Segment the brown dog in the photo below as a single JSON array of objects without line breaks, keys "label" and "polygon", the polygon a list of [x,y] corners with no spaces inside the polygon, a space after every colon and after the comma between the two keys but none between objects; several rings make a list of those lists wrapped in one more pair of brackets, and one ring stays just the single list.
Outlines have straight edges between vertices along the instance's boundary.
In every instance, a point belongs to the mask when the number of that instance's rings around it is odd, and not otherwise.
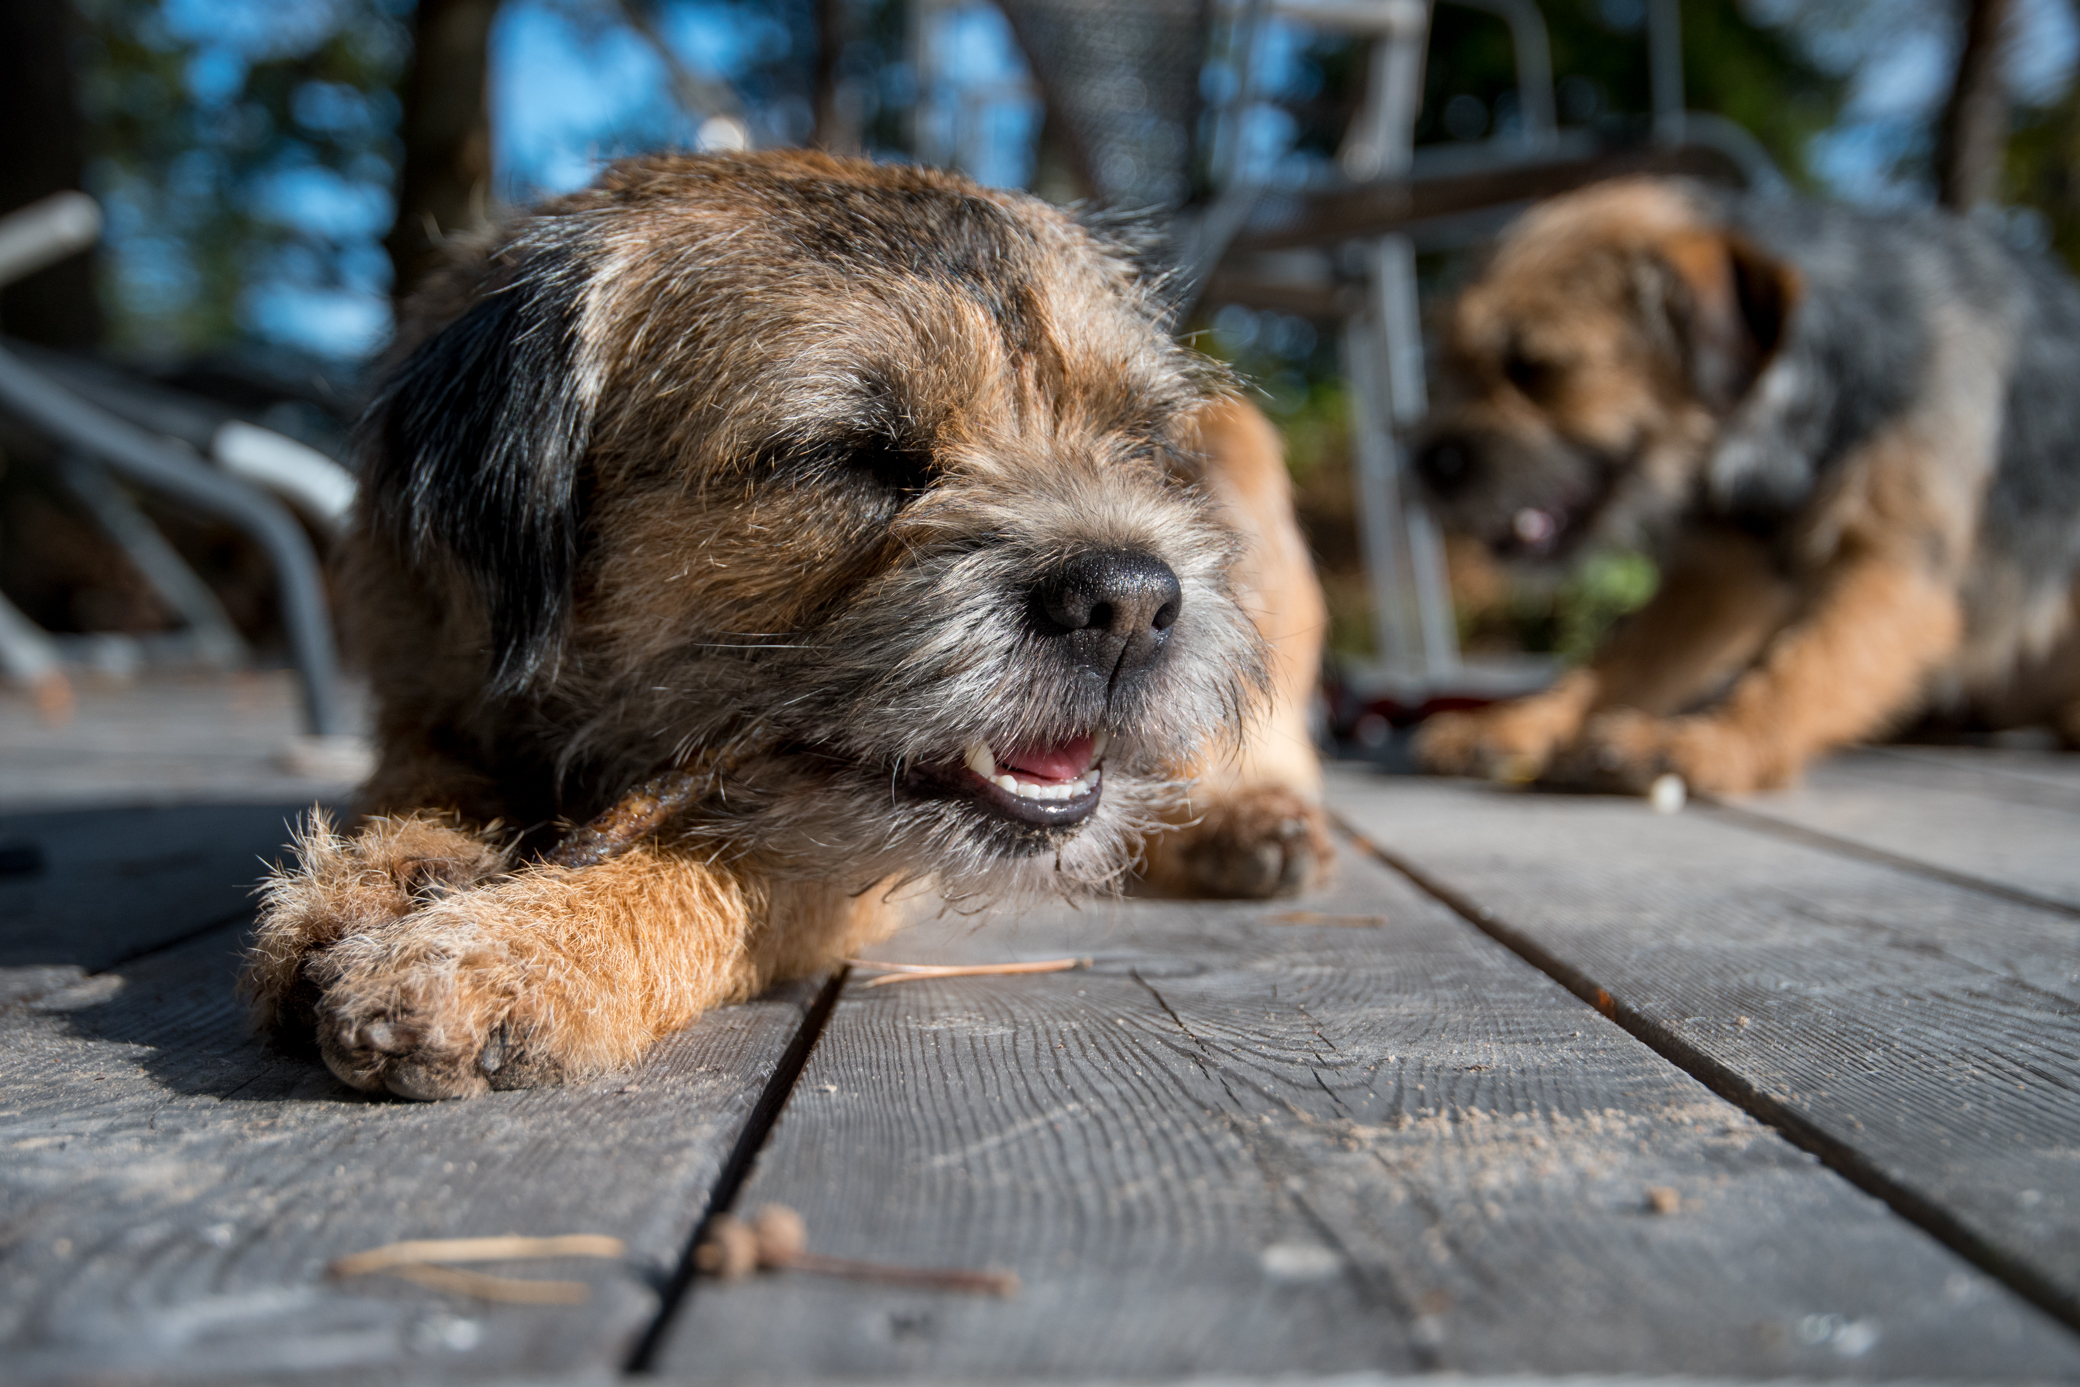
[{"label": "brown dog", "polygon": [[1636,791],[1670,770],[1706,791],[1742,791],[1785,783],[1815,754],[1931,714],[1999,725],[2048,720],[2080,739],[2080,290],[2048,264],[2018,256],[1970,224],[1937,214],[1885,218],[1646,179],[1603,185],[1535,208],[1507,236],[1484,275],[1458,299],[1448,325],[1448,391],[1415,464],[1449,525],[1512,557],[1552,561],[1602,539],[1654,545],[1664,561],[1662,589],[1592,659],[1544,694],[1494,709],[1433,719],[1417,748],[1432,769]]},{"label": "brown dog", "polygon": [[[314,1035],[330,1067],[350,1085],[431,1099],[622,1065],[705,1009],[830,964],[896,925],[905,889],[925,881],[966,908],[1019,891],[1115,889],[1158,830],[1150,871],[1168,889],[1262,896],[1305,885],[1328,858],[1303,714],[1322,640],[1320,598],[1295,529],[1276,439],[1212,364],[1174,345],[1129,246],[1037,201],[924,170],[777,154],[636,159],[471,245],[414,304],[368,427],[366,486],[350,567],[356,631],[375,680],[379,761],[351,833],[316,821],[271,887],[245,981],[267,1029]],[[662,767],[693,768],[706,791],[694,807],[624,854],[575,869],[541,862],[540,850]]]}]

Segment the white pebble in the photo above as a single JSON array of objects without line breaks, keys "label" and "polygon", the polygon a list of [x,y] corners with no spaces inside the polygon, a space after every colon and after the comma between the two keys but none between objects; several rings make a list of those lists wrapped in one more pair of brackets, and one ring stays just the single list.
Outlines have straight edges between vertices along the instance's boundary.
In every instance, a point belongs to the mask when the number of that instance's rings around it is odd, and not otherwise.
[{"label": "white pebble", "polygon": [[1671,772],[1658,776],[1652,783],[1648,793],[1649,803],[1655,812],[1670,815],[1678,813],[1684,808],[1687,801],[1687,786],[1681,775]]}]

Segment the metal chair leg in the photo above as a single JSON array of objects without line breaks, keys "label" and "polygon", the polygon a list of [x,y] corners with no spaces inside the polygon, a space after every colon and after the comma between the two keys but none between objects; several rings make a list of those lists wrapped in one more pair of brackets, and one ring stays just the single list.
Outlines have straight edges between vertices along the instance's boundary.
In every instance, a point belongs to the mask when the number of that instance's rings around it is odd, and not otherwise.
[{"label": "metal chair leg", "polygon": [[203,662],[222,668],[239,668],[249,663],[249,649],[208,585],[194,573],[154,525],[100,464],[74,455],[61,463],[60,474],[68,489],[86,507],[106,534],[120,547],[155,590],[187,624],[192,645]]},{"label": "metal chair leg", "polygon": [[337,656],[318,563],[307,536],[284,506],[247,484],[229,476],[80,398],[0,348],[0,405],[48,435],[101,459],[124,478],[230,522],[253,537],[268,552],[281,586],[282,608],[294,659],[302,679],[307,727],[318,736],[348,732],[338,684]]}]

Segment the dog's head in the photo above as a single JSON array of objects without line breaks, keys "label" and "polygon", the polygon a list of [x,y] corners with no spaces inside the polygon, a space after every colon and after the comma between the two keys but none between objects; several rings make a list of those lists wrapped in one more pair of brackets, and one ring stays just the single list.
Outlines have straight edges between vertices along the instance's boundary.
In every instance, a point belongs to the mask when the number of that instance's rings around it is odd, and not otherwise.
[{"label": "dog's head", "polygon": [[1563,558],[1590,540],[1636,541],[1691,503],[1717,434],[1782,344],[1801,288],[1797,273],[1718,221],[1702,191],[1681,183],[1629,178],[1543,203],[1512,226],[1482,276],[1456,299],[1446,327],[1439,404],[1417,445],[1414,466],[1448,528],[1482,539],[1501,555],[1537,560]]},{"label": "dog's head", "polygon": [[934,172],[795,154],[637,159],[507,227],[424,296],[428,307],[369,417],[370,536],[419,572],[446,580],[480,611],[485,695],[561,761],[574,807],[594,805],[667,762],[708,767],[714,794],[687,830],[777,868],[872,881],[887,873],[933,873],[959,891],[1044,876],[1094,884],[1118,875],[1185,764],[1237,728],[1262,681],[1260,641],[1226,585],[1235,542],[1194,484],[1193,416],[1224,384],[1216,366],[1177,347],[1160,327],[1161,307],[1127,246],[1037,201]]}]

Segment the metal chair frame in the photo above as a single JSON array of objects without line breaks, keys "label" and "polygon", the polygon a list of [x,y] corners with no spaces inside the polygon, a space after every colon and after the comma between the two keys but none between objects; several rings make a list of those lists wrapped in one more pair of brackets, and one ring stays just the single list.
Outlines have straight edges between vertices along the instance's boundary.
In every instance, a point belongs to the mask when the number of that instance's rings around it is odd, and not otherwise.
[{"label": "metal chair frame", "polygon": [[[239,528],[263,548],[276,572],[292,656],[300,677],[306,727],[317,736],[349,733],[339,685],[338,660],[319,564],[306,533],[283,504],[254,486],[210,465],[183,442],[138,424],[90,400],[30,362],[12,345],[0,344],[0,411],[61,444],[67,484],[191,625],[191,631],[221,658],[238,658],[242,650],[223,641],[230,628],[208,590],[113,482],[118,478]],[[84,194],[61,194],[0,219],[0,285],[89,246],[99,235],[99,209]],[[10,605],[0,605],[0,663],[23,679],[43,678],[57,669],[58,644]]]}]

